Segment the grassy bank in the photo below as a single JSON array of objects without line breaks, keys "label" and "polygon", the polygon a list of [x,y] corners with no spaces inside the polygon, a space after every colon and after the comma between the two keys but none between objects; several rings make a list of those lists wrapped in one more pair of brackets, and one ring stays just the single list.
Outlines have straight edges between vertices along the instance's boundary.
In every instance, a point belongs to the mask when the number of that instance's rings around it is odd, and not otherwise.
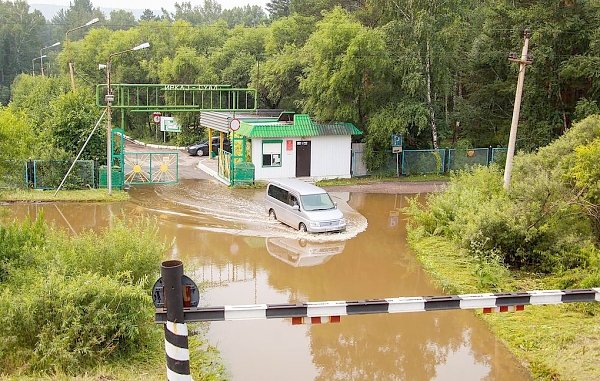
[{"label": "grassy bank", "polygon": [[323,180],[318,181],[316,184],[321,187],[330,186],[337,186],[356,185],[371,184],[385,182],[418,182],[441,181],[449,181],[449,175],[427,174],[425,175],[420,175],[402,176],[398,177],[394,176],[389,177],[375,176],[370,176],[346,178],[342,178]]},{"label": "grassy bank", "polygon": [[[600,306],[596,303],[578,303],[546,306],[527,306],[525,311],[515,313],[479,314],[488,324],[493,332],[505,343],[512,353],[529,368],[535,380],[600,380]],[[553,289],[562,288],[569,283],[564,276],[545,276],[529,273],[510,273],[506,270],[498,272],[488,263],[479,262],[454,243],[443,237],[423,236],[414,228],[409,234],[409,241],[419,260],[439,285],[448,293],[475,293],[495,291],[523,291],[548,288]],[[495,285],[490,289],[491,280]]]},{"label": "grassy bank", "polygon": [[[8,374],[0,373],[0,381],[11,381],[15,380],[22,381],[54,380],[69,381],[137,381],[141,380],[148,381],[164,381],[166,377],[166,364],[164,346],[159,344],[165,341],[162,325],[157,325],[154,334],[156,345],[151,348],[141,348],[137,356],[104,364],[76,375],[63,373],[59,371],[52,374],[35,374],[15,372]],[[219,354],[214,348],[207,345],[199,335],[189,337],[190,359],[190,370],[194,380],[199,381],[219,381],[227,379],[224,368],[220,361]],[[193,332],[195,327],[201,327],[197,324],[191,324],[187,327]]]},{"label": "grassy bank", "polygon": [[15,190],[0,190],[0,202],[112,202],[125,201],[129,199],[128,193],[120,190],[115,190],[109,195],[106,189],[72,190],[61,190],[54,196],[55,190],[49,190],[45,191],[37,190],[27,190],[17,189]]},{"label": "grassy bank", "polygon": [[[41,218],[34,221],[0,223],[0,338],[0,380],[63,380],[157,380],[166,378],[163,326],[154,323],[154,309],[150,292],[152,285],[159,275],[159,266],[167,247],[156,239],[158,231],[155,221],[142,219],[135,221],[114,220],[111,228],[99,232],[87,231],[73,237],[46,224]],[[204,341],[204,325],[191,325],[192,338],[190,345],[194,379],[211,381],[224,379],[224,369],[218,358],[218,353]]]}]

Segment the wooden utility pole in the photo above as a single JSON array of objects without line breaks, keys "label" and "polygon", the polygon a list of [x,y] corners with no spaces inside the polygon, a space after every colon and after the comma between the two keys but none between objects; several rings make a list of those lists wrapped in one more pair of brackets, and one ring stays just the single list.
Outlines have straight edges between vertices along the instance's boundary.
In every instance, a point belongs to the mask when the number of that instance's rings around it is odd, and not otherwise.
[{"label": "wooden utility pole", "polygon": [[508,56],[510,61],[519,63],[519,71],[512,120],[505,166],[504,177],[504,187],[507,191],[509,189],[516,141],[517,128],[519,119],[520,110],[524,81],[526,65],[530,64],[533,62],[528,59],[528,51],[529,39],[531,36],[531,31],[527,29],[523,32],[524,42],[521,57],[517,58],[516,53],[512,53]]}]

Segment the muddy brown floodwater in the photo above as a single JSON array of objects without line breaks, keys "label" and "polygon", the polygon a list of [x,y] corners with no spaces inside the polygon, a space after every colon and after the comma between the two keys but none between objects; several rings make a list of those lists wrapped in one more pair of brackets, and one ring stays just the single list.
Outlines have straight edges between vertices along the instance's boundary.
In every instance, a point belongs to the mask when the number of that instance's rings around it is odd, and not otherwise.
[{"label": "muddy brown floodwater", "polygon": [[[88,204],[18,204],[2,207],[11,211],[18,218],[43,212],[46,219],[75,233],[85,229],[98,229],[108,226],[114,216],[156,216],[159,226],[161,239],[172,244],[168,256],[184,261],[185,273],[206,287],[200,305],[226,305],[312,301],[357,300],[410,296],[441,295],[406,244],[406,218],[400,210],[412,196],[346,192],[331,192],[349,221],[348,231],[341,234],[314,236],[297,232],[275,221],[269,221],[262,205],[263,190],[237,190],[224,188],[208,180],[184,180],[179,185],[131,188],[132,201],[110,205]],[[208,324],[208,340],[218,348],[232,380],[488,380],[530,380],[529,374],[471,311],[456,310],[418,313],[346,316],[338,323],[315,325],[292,325],[289,320],[262,320],[215,322]]]}]

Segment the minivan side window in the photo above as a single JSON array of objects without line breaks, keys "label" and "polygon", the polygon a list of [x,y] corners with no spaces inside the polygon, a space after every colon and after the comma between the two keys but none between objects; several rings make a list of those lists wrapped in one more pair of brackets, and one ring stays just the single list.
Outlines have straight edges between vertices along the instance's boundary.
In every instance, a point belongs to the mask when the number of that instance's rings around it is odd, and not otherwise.
[{"label": "minivan side window", "polygon": [[287,203],[288,203],[289,192],[279,187],[274,185],[270,185],[268,189],[268,195],[282,202]]}]

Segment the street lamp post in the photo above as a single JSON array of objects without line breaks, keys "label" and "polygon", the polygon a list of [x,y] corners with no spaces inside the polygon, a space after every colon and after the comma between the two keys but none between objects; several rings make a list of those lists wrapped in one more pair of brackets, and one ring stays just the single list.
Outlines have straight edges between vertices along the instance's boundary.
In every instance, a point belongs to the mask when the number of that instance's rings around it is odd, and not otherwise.
[{"label": "street lamp post", "polygon": [[47,56],[45,55],[41,55],[43,56],[33,58],[32,61],[32,75],[36,76],[35,75],[35,60],[41,60]]},{"label": "street lamp post", "polygon": [[43,58],[47,56],[43,55],[43,50],[58,46],[62,43],[58,42],[57,42],[53,44],[42,48],[40,49],[41,63],[40,61],[41,69],[41,75],[44,76],[44,71]]},{"label": "street lamp post", "polygon": [[[65,34],[65,45],[69,44],[68,43],[68,35],[69,33],[82,28],[90,26],[100,21],[99,18],[94,18],[85,24],[72,29],[67,30]],[[73,63],[70,57],[71,57],[69,52],[69,61],[68,63],[72,90],[75,90],[74,72]]]},{"label": "street lamp post", "polygon": [[[107,138],[106,142],[107,150],[107,184],[108,194],[112,193],[112,146],[111,142],[112,122],[112,115],[111,111],[112,103],[114,100],[114,95],[111,86],[111,72],[112,58],[119,55],[134,51],[145,49],[150,47],[150,44],[147,42],[123,51],[110,54],[105,68],[106,72],[107,88],[107,93],[105,97],[107,113]],[[104,65],[99,65],[100,69]]]}]

